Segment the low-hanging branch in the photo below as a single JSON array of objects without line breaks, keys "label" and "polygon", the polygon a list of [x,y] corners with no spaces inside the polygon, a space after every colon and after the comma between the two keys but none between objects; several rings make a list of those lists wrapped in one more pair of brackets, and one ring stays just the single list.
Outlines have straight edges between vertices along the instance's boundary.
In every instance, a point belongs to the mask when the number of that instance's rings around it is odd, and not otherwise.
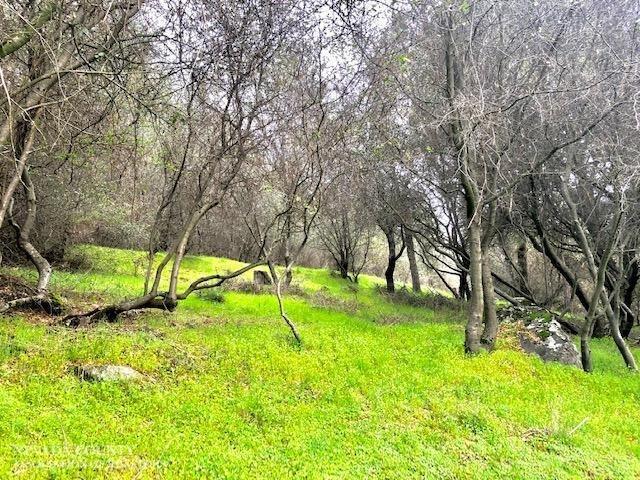
[{"label": "low-hanging branch", "polygon": [[[213,288],[220,286],[226,281],[239,276],[257,267],[267,265],[267,261],[256,261],[244,267],[229,274],[225,275],[216,274],[208,276],[201,277],[190,284],[188,288],[182,293],[176,296],[178,300],[184,300],[192,293],[196,291]],[[210,284],[206,284],[212,280],[217,280],[217,282]]]}]

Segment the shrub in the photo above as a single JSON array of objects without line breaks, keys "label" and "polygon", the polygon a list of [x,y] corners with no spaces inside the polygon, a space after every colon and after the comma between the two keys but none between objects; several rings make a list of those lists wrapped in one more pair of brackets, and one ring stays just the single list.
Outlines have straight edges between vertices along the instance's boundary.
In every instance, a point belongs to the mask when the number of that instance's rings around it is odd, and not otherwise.
[{"label": "shrub", "polygon": [[214,288],[209,289],[200,290],[195,293],[198,297],[213,303],[224,303],[224,296],[221,290]]}]

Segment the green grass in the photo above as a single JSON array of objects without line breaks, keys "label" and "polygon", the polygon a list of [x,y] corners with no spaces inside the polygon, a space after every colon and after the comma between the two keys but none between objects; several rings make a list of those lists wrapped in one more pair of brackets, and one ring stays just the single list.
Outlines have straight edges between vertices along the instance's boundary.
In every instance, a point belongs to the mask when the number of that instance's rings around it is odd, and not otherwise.
[{"label": "green grass", "polygon": [[[299,327],[305,344],[297,348],[277,316],[277,305],[272,295],[225,291],[223,303],[191,296],[175,314],[151,313],[121,323],[74,330],[35,324],[19,317],[0,318],[0,477],[45,478],[509,478],[636,478],[640,477],[640,378],[626,371],[609,340],[593,342],[595,373],[587,375],[577,369],[549,364],[504,347],[491,354],[468,359],[462,352],[463,319],[460,310],[436,311],[390,302],[377,293],[378,279],[364,276],[357,290],[326,271],[297,268],[294,277],[302,295],[285,299],[288,311]],[[80,250],[94,258],[92,270],[79,273],[55,272],[52,289],[64,296],[92,295],[95,302],[134,296],[141,290],[134,261],[143,254],[82,246]],[[130,365],[146,375],[145,381],[130,384],[81,382],[70,372],[77,363],[113,363]],[[185,261],[184,283],[202,274],[236,267],[237,261],[192,256]],[[34,273],[12,268],[8,273],[28,277]]]}]

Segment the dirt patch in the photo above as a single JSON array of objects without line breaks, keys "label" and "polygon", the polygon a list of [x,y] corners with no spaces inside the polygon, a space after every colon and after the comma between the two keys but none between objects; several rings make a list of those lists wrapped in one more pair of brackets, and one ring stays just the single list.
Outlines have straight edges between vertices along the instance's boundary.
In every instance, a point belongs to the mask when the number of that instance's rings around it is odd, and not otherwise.
[{"label": "dirt patch", "polygon": [[[0,274],[0,305],[10,301],[36,295],[37,291],[22,278],[12,276],[4,274]],[[24,319],[31,323],[44,324],[51,324],[54,318],[51,310],[52,304],[44,302],[44,303],[33,302],[23,307],[12,310],[6,314],[18,312]],[[56,308],[59,303],[55,302]]]},{"label": "dirt patch", "polygon": [[0,301],[5,302],[21,298],[37,294],[36,290],[29,285],[21,278],[0,274]]},{"label": "dirt patch", "polygon": [[359,303],[354,299],[345,299],[336,297],[330,294],[329,291],[324,288],[306,297],[308,301],[313,307],[340,311],[352,315],[357,314],[359,307]]},{"label": "dirt patch", "polygon": [[417,319],[412,317],[408,317],[405,315],[381,315],[375,319],[375,322],[380,325],[396,325],[412,323],[417,323]]},{"label": "dirt patch", "polygon": [[410,291],[405,288],[401,288],[393,292],[388,292],[384,286],[377,286],[378,293],[389,302],[434,310],[440,310],[445,309],[462,311],[465,307],[465,303],[459,300],[435,293],[415,293]]}]

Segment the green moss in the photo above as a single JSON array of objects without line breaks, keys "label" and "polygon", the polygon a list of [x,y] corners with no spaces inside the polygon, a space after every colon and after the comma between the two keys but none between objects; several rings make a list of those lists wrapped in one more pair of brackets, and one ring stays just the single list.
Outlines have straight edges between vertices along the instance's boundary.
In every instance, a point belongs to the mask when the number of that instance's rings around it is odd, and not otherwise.
[{"label": "green moss", "polygon": [[546,330],[541,330],[536,334],[543,340],[545,340],[551,336],[550,332]]}]

